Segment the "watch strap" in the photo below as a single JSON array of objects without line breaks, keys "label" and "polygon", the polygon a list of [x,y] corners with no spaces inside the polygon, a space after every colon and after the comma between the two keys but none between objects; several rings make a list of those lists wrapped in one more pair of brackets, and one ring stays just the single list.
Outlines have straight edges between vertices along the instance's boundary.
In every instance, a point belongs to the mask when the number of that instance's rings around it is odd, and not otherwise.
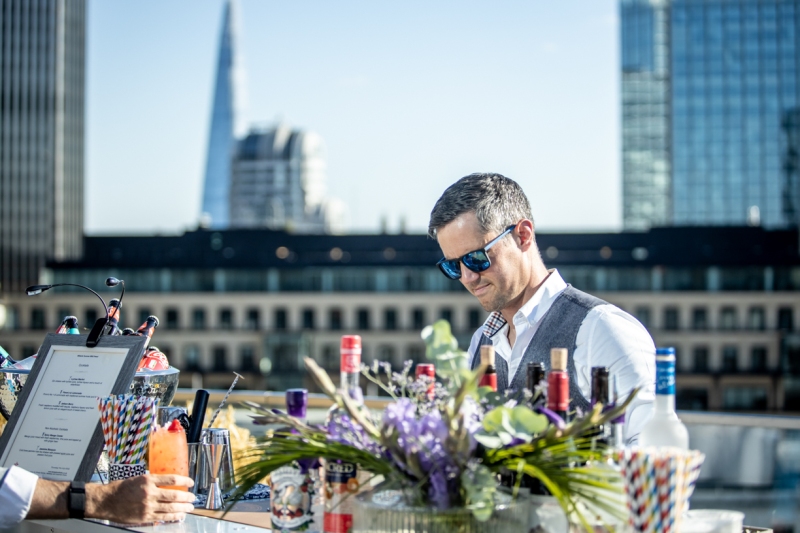
[{"label": "watch strap", "polygon": [[77,481],[72,481],[69,488],[68,495],[69,518],[83,519],[85,516],[86,503],[85,482]]}]

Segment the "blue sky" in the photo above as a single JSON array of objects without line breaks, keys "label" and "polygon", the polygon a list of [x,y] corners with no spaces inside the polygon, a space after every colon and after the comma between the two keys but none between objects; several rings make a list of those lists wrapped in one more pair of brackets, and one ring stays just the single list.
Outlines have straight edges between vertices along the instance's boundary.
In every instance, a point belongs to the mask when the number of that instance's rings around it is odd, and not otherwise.
[{"label": "blue sky", "polygon": [[[270,125],[278,119],[321,135],[327,144],[329,193],[349,205],[351,232],[375,232],[384,216],[393,232],[404,217],[409,231],[424,232],[431,207],[444,189],[461,176],[476,171],[498,171],[518,181],[528,193],[539,230],[615,230],[621,226],[620,135],[617,4],[614,0],[472,2],[378,1],[293,1],[239,0],[241,26],[240,45],[247,77],[247,124]],[[87,80],[86,228],[88,233],[172,233],[196,226],[199,216],[214,71],[223,6],[223,0],[157,0],[119,1],[89,0]]]}]

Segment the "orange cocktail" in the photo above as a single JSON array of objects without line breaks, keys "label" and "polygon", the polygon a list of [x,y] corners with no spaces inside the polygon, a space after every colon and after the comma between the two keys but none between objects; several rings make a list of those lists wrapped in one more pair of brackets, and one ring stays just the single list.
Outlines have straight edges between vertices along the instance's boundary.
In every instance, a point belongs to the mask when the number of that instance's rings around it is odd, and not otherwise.
[{"label": "orange cocktail", "polygon": [[[188,453],[188,447],[185,433],[178,420],[173,420],[170,425],[155,428],[151,433],[149,444],[149,469],[151,474],[175,474],[189,476]],[[188,491],[188,487],[169,486],[159,487],[161,488]]]}]

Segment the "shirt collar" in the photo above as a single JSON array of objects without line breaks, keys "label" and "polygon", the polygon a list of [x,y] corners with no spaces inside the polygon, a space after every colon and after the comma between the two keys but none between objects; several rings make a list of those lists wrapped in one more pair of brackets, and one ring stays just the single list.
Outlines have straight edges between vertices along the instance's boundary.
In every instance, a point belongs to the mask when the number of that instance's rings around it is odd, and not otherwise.
[{"label": "shirt collar", "polygon": [[[566,288],[566,284],[556,269],[551,269],[548,276],[539,288],[533,295],[516,313],[514,317],[524,317],[531,326],[539,321],[549,309],[557,296]],[[499,332],[508,323],[499,311],[495,311],[490,314],[483,326],[483,332],[485,336],[491,338]]]}]

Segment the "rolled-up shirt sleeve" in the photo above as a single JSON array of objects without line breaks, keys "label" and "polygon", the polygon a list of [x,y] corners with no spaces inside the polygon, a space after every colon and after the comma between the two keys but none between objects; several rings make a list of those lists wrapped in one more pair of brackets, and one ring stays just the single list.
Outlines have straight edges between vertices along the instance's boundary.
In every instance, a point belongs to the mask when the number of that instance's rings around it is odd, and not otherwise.
[{"label": "rolled-up shirt sleeve", "polygon": [[608,367],[610,376],[616,376],[618,389],[622,399],[626,398],[635,387],[639,392],[629,405],[626,414],[624,436],[628,445],[637,444],[639,433],[652,416],[655,397],[655,347],[652,339],[646,329],[631,315],[612,305],[596,306],[586,317],[577,336],[574,356],[580,389],[587,401],[590,397],[591,385],[591,367],[596,366]]},{"label": "rolled-up shirt sleeve", "polygon": [[34,474],[13,465],[10,469],[0,468],[0,528],[7,528],[19,523],[25,518],[30,509],[38,477]]}]

